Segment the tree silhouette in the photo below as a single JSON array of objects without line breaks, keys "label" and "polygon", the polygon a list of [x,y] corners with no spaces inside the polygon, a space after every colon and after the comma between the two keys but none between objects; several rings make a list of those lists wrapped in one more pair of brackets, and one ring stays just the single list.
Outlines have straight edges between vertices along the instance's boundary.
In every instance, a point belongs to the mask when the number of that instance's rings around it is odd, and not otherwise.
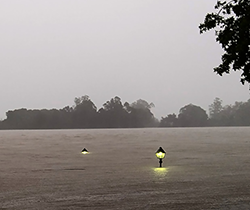
[{"label": "tree silhouette", "polygon": [[178,125],[178,119],[176,115],[177,114],[170,114],[166,117],[162,117],[161,121],[160,122],[160,127],[177,127]]},{"label": "tree silhouette", "polygon": [[122,104],[121,99],[117,96],[115,97],[103,104],[103,108],[102,108],[98,111],[99,115],[100,127],[114,128],[116,127],[117,128],[128,127],[127,123],[128,119],[128,114],[126,110],[124,108]]},{"label": "tree silhouette", "polygon": [[155,106],[153,105],[155,104],[151,103],[149,104],[147,101],[140,99],[130,105],[132,107],[130,108],[131,112],[130,115],[131,123],[133,126],[134,127],[149,127],[154,126],[155,122],[155,118],[150,109]]},{"label": "tree silhouette", "polygon": [[216,6],[215,4],[216,13],[208,13],[205,18],[204,23],[200,24],[200,33],[202,33],[215,28],[216,41],[220,43],[222,47],[225,52],[222,56],[222,63],[217,67],[213,70],[220,75],[222,75],[225,73],[230,73],[230,69],[242,71],[241,78],[241,82],[244,84],[245,81],[250,82],[250,0],[240,0],[222,1],[218,0]]},{"label": "tree silhouette", "polygon": [[206,126],[208,117],[205,110],[204,111],[201,107],[191,104],[185,106],[180,109],[178,117],[178,121],[179,125],[183,127],[197,127]]},{"label": "tree silhouette", "polygon": [[90,100],[89,96],[86,95],[78,98],[75,98],[74,103],[75,101],[75,106],[74,106],[72,114],[73,122],[73,127],[76,128],[91,128],[96,127],[97,111],[97,109],[94,103]]}]

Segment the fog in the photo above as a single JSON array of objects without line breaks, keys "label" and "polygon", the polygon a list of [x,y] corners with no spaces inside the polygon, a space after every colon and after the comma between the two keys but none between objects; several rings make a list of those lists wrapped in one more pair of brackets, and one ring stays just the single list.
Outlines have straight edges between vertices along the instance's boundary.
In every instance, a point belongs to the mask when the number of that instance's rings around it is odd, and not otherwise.
[{"label": "fog", "polygon": [[178,113],[179,109],[190,102],[206,110],[216,97],[221,98],[225,104],[231,104],[237,101],[246,101],[249,97],[248,85],[243,86],[240,82],[240,73],[234,73],[220,77],[213,72],[213,68],[219,64],[222,51],[220,46],[215,41],[214,32],[200,35],[198,27],[203,20],[207,12],[211,12],[216,1],[210,1],[204,0],[194,1],[130,0],[94,0],[90,1],[74,0],[50,0],[39,1],[25,0],[21,1],[15,0],[1,0],[0,5],[0,25],[1,29],[0,50],[1,61],[0,65],[1,77],[0,95],[1,99],[0,112],[0,119],[4,119],[6,111],[20,108],[37,109],[48,108],[62,108],[68,105],[73,105],[74,98],[87,94],[99,109],[103,103],[115,96],[119,96],[123,101],[131,103],[139,99],[154,103],[155,107],[152,111],[157,118],[172,113]]}]

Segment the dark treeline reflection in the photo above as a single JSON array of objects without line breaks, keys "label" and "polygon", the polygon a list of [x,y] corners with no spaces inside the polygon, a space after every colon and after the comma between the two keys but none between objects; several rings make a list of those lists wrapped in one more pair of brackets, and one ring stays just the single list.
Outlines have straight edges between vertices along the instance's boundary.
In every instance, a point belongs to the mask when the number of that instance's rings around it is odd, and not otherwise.
[{"label": "dark treeline reflection", "polygon": [[222,106],[222,100],[216,97],[214,101],[209,107],[209,115],[201,107],[191,104],[189,104],[181,108],[178,115],[174,114],[169,114],[165,117],[162,117],[160,121],[155,118],[151,110],[154,104],[141,99],[140,99],[130,105],[127,101],[123,104],[119,97],[115,97],[103,104],[103,107],[98,110],[95,105],[87,95],[74,99],[75,104],[71,107],[67,106],[62,109],[57,110],[57,109],[28,110],[24,108],[6,112],[7,118],[0,122],[0,129],[66,129],[97,128],[133,128],[156,127],[192,127],[215,126],[250,126],[250,99],[246,102],[237,102],[233,105]]}]

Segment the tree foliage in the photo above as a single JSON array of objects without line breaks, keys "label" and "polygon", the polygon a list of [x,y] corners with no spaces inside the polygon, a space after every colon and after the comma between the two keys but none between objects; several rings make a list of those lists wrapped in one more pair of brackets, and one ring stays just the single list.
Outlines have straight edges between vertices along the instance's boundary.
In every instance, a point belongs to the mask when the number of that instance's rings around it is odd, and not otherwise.
[{"label": "tree foliage", "polygon": [[188,104],[180,109],[178,116],[178,118],[175,113],[171,114],[164,118],[163,116],[160,122],[160,127],[202,127],[207,125],[208,120],[208,116],[205,110],[198,106],[192,104]]},{"label": "tree foliage", "polygon": [[201,23],[199,27],[201,33],[214,29],[216,37],[216,41],[220,43],[222,47],[225,52],[221,57],[222,62],[219,66],[214,68],[214,71],[220,75],[222,75],[225,73],[230,73],[231,68],[236,71],[242,71],[241,77],[241,81],[244,85],[244,82],[250,82],[250,0],[238,0],[224,1],[218,0],[215,6],[216,12],[208,13],[205,18],[204,23]]},{"label": "tree foliage", "polygon": [[100,127],[115,128],[113,127],[120,128],[125,127],[129,127],[128,118],[128,114],[122,104],[121,98],[120,98],[117,96],[115,97],[103,104],[103,108],[102,108],[98,111],[99,115],[99,119]]},{"label": "tree foliage", "polygon": [[216,118],[218,114],[222,111],[223,107],[222,104],[222,100],[220,98],[216,97],[214,100],[214,102],[210,105],[209,106],[209,114],[210,118]]},{"label": "tree foliage", "polygon": [[155,119],[153,113],[151,112],[151,108],[154,107],[154,104],[152,103],[149,104],[147,101],[140,99],[135,102],[131,104],[129,109],[130,111],[130,119],[133,124],[134,127],[149,127],[154,126],[155,122]]},{"label": "tree foliage", "polygon": [[160,127],[177,127],[178,125],[178,119],[176,115],[177,114],[172,113],[174,114],[168,114],[167,117],[162,117],[161,121],[160,122]]},{"label": "tree foliage", "polygon": [[79,98],[76,97],[74,101],[75,102],[75,106],[74,106],[71,118],[73,123],[73,127],[76,128],[90,128],[95,127],[95,123],[97,116],[97,108],[94,103],[90,100],[89,96],[85,95],[86,96],[78,97]]},{"label": "tree foliage", "polygon": [[0,129],[52,129],[93,128],[133,128],[158,127],[192,127],[215,126],[250,126],[250,99],[246,102],[236,102],[232,105],[223,106],[221,98],[215,98],[213,102],[209,107],[209,117],[204,109],[197,105],[189,104],[180,108],[178,116],[174,113],[161,118],[160,122],[156,119],[151,111],[153,104],[141,99],[131,103],[126,102],[123,104],[120,97],[116,96],[105,103],[98,111],[96,106],[88,96],[84,96],[75,98],[73,107],[67,106],[59,110],[57,109],[28,110],[25,108],[11,110],[6,113],[7,117],[6,119],[0,122]]},{"label": "tree foliage", "polygon": [[[209,123],[210,126],[249,126],[250,124],[250,100],[246,101],[248,102],[236,102],[232,105],[228,105],[224,106],[220,105],[220,110],[219,108],[216,112],[214,111],[213,110],[213,115],[210,116]],[[216,98],[213,104],[210,105],[210,107],[216,103],[217,101],[222,102],[222,100],[218,98]]]},{"label": "tree foliage", "polygon": [[180,126],[185,127],[191,127],[189,126],[195,127],[206,126],[208,117],[205,110],[198,106],[191,104],[190,104],[181,108],[179,112],[178,118],[178,122]]},{"label": "tree foliage", "polygon": [[98,109],[89,97],[87,95],[80,97],[76,97],[74,101],[75,104],[71,107],[67,106],[59,110],[54,109],[48,110],[47,109],[37,110],[17,109],[6,113],[7,117],[4,121],[0,122],[0,128],[5,129],[52,129],[75,128],[123,128],[146,127],[156,126],[156,122],[153,113],[149,110],[153,105],[144,100],[140,99],[130,105],[127,101],[123,105],[121,99],[117,96],[104,103],[102,108]]}]

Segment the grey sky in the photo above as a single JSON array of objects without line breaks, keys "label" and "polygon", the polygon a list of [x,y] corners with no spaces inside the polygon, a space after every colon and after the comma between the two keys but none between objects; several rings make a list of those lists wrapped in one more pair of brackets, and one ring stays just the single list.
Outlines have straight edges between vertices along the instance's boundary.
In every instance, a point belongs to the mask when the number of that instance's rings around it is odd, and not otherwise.
[{"label": "grey sky", "polygon": [[155,107],[152,111],[158,119],[162,116],[172,113],[178,114],[180,108],[190,103],[198,105],[206,110],[216,97],[222,98],[224,105],[233,103],[237,101],[245,101],[249,99],[248,85],[240,85],[240,73],[235,73],[222,77],[213,73],[213,68],[219,64],[222,51],[215,39],[213,32],[201,35],[199,33],[198,26],[203,20],[206,13],[212,11],[216,0],[190,0],[169,1],[163,0],[45,0],[41,1],[27,0],[0,0],[0,26],[1,30],[0,49],[1,60],[0,65],[1,77],[0,94],[1,98],[0,111],[0,119],[4,119],[6,111],[20,108],[37,109],[48,108],[62,108],[68,105],[72,106],[74,98],[87,94],[99,109],[104,102],[118,95],[123,101],[131,103],[140,98],[154,103]]}]

